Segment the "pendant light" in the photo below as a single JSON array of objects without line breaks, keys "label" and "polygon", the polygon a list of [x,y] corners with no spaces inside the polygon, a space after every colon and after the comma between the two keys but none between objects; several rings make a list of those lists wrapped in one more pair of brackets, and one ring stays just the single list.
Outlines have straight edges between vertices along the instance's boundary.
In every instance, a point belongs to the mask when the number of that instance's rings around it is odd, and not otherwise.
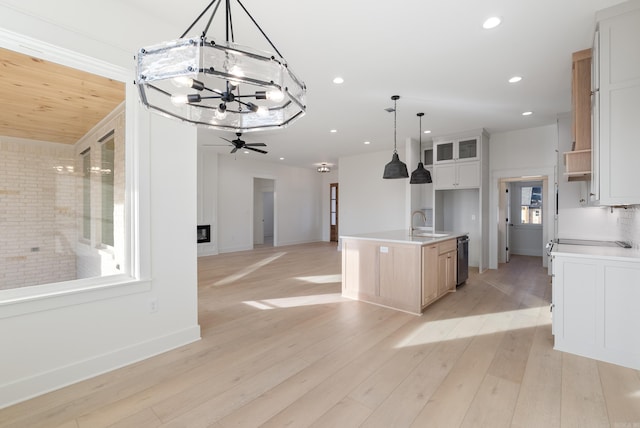
[{"label": "pendant light", "polygon": [[383,175],[383,179],[388,179],[407,178],[409,177],[407,168],[406,164],[400,161],[396,148],[397,126],[397,101],[401,96],[395,95],[390,98],[394,101],[394,150],[391,162],[385,165],[385,167]]},{"label": "pendant light", "polygon": [[[410,184],[417,184],[432,183],[431,175],[429,171],[425,169],[422,161],[419,161],[417,168],[412,172],[410,180]],[[424,113],[416,113],[420,120],[420,132],[419,130],[420,149],[419,156],[422,157],[422,149],[421,140],[422,130],[421,123]]]}]

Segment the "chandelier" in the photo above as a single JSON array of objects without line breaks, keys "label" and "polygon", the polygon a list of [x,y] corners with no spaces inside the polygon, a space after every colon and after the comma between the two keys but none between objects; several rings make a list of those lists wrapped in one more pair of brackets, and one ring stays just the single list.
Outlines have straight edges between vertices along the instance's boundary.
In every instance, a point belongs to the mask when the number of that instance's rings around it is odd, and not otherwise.
[{"label": "chandelier", "polygon": [[331,171],[329,166],[325,163],[323,163],[317,168],[317,172],[322,173],[327,173]]},{"label": "chandelier", "polygon": [[[231,0],[224,0],[225,26],[225,40],[220,41],[207,38],[207,33],[223,0],[212,0],[179,39],[139,49],[137,57],[137,76],[136,81],[142,103],[150,110],[165,116],[209,128],[238,132],[244,132],[285,127],[305,114],[306,85],[294,74],[281,54],[240,1],[235,0],[274,51],[268,52],[240,45],[235,43],[231,4]],[[197,37],[185,37],[212,7],[211,14],[201,35]]]}]

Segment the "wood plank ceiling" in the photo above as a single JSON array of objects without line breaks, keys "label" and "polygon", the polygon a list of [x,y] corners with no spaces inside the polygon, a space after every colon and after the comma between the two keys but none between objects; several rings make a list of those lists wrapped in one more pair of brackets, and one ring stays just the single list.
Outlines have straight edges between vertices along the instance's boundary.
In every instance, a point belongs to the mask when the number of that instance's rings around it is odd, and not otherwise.
[{"label": "wood plank ceiling", "polygon": [[116,81],[43,60],[0,48],[0,136],[5,136],[67,144],[74,144],[124,100],[125,96],[124,83]]}]

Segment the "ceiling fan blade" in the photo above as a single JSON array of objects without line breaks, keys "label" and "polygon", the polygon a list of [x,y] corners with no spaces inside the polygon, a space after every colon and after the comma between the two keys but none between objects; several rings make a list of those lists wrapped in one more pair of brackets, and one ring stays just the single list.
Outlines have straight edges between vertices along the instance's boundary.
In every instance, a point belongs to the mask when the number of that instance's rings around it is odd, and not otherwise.
[{"label": "ceiling fan blade", "polygon": [[266,147],[266,144],[264,143],[248,143],[244,145],[247,146],[259,146]]},{"label": "ceiling fan blade", "polygon": [[233,141],[223,137],[218,137],[228,142],[233,143]]},{"label": "ceiling fan blade", "polygon": [[262,150],[251,147],[245,147],[245,149],[257,152],[264,154],[266,154],[269,152]]},{"label": "ceiling fan blade", "polygon": [[232,154],[236,152],[238,149],[237,147],[234,147],[231,151],[230,153]]}]

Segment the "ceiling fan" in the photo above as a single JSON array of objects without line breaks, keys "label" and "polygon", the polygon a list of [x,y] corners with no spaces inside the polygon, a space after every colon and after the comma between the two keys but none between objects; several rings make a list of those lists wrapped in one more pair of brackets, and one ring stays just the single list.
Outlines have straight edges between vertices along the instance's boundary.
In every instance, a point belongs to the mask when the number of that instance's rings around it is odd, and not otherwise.
[{"label": "ceiling fan", "polygon": [[[267,151],[255,148],[256,147],[266,147],[266,144],[262,143],[247,143],[241,139],[242,133],[236,133],[237,138],[233,140],[228,139],[220,136],[220,138],[232,144],[233,148],[230,153],[234,153],[240,149],[244,149],[253,151],[264,154],[268,153]],[[204,144],[210,146],[216,146],[211,144]]]}]

